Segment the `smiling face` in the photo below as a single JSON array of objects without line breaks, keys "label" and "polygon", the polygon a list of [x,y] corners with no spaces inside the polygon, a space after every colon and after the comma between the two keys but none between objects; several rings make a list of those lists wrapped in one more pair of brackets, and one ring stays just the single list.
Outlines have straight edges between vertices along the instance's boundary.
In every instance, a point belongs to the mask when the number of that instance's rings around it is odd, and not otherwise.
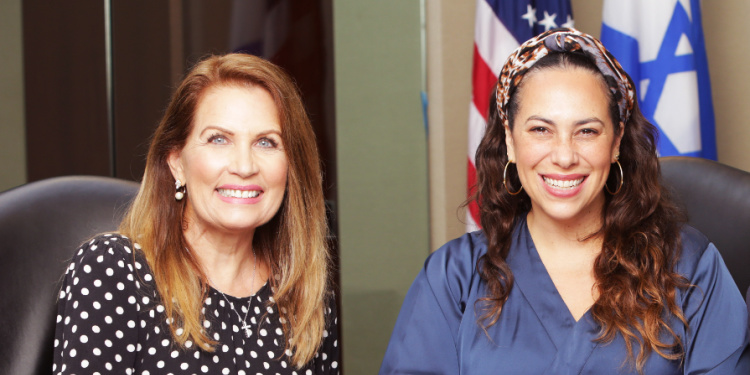
[{"label": "smiling face", "polygon": [[188,225],[195,225],[198,231],[216,231],[224,233],[253,233],[254,229],[268,222],[278,211],[285,194],[288,164],[282,143],[281,128],[278,111],[270,94],[261,87],[224,85],[208,88],[198,103],[193,121],[193,127],[181,151],[171,153],[168,162],[174,178],[182,181],[187,187],[185,216]]},{"label": "smiling face", "polygon": [[520,180],[532,203],[531,215],[536,219],[545,219],[595,229],[600,225],[604,200],[604,185],[619,149],[620,137],[615,131],[609,111],[609,97],[602,77],[581,68],[544,68],[527,75],[517,93],[519,104],[512,130],[506,125],[506,143],[510,160],[516,163]]}]

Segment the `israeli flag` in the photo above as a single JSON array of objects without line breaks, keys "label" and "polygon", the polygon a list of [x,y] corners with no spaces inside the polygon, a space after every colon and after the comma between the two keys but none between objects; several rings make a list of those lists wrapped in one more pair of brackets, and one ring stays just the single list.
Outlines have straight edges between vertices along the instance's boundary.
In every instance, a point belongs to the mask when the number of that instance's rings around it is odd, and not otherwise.
[{"label": "israeli flag", "polygon": [[636,83],[640,107],[646,118],[660,130],[658,149],[660,156],[680,155],[701,157],[716,160],[717,154],[716,148],[714,118],[707,60],[701,21],[700,0],[605,0],[601,38],[602,42],[613,54]]}]

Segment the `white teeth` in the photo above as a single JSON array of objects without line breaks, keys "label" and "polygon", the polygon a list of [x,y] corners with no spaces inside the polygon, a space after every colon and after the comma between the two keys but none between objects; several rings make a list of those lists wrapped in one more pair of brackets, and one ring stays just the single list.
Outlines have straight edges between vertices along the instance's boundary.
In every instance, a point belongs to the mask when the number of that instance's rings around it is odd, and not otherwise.
[{"label": "white teeth", "polygon": [[260,196],[260,191],[252,190],[253,191],[248,190],[244,190],[222,189],[218,189],[219,194],[225,197],[234,198],[254,198]]},{"label": "white teeth", "polygon": [[546,177],[543,177],[544,181],[549,185],[553,187],[560,188],[572,188],[578,186],[582,182],[584,178],[580,178],[575,180],[557,180]]}]

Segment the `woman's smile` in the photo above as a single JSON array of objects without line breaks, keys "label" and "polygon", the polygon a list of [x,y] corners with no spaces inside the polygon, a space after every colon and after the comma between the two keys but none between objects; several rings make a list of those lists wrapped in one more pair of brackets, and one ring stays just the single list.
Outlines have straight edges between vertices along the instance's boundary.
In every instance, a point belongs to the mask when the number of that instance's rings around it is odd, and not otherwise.
[{"label": "woman's smile", "polygon": [[582,189],[584,185],[585,176],[579,174],[573,175],[556,175],[544,174],[539,176],[541,176],[541,180],[544,185],[546,191],[552,196],[560,198],[568,198],[577,195]]},{"label": "woman's smile", "polygon": [[531,215],[588,227],[596,227],[604,200],[604,185],[619,148],[619,137],[610,116],[608,92],[602,78],[590,72],[574,69],[550,69],[536,72],[526,77],[523,84],[519,89],[519,106],[512,130],[506,127],[506,140],[510,159],[515,162],[520,181],[532,204]]},{"label": "woman's smile", "polygon": [[171,155],[170,162],[175,176],[186,183],[187,191],[186,217],[188,222],[195,226],[197,231],[212,230],[252,235],[256,228],[268,222],[278,211],[286,192],[288,164],[281,135],[282,129],[276,105],[268,92],[260,87],[245,87],[229,85],[209,88],[196,108],[193,128],[182,150]]},{"label": "woman's smile", "polygon": [[221,197],[226,199],[221,200],[225,202],[235,204],[253,204],[258,202],[263,190],[259,185],[249,185],[247,186],[224,186],[217,189],[216,190]]},{"label": "woman's smile", "polygon": [[257,190],[238,190],[218,189],[219,194],[224,197],[231,198],[255,198],[259,196],[261,192]]},{"label": "woman's smile", "polygon": [[552,177],[546,176],[541,176],[546,184],[554,188],[571,189],[579,186],[583,181],[584,177],[577,178],[571,179],[556,179]]}]

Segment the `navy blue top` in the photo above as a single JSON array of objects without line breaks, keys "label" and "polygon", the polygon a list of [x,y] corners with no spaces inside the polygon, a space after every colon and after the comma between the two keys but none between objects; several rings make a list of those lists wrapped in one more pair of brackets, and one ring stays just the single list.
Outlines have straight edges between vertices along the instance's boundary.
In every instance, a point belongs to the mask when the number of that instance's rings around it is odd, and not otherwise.
[{"label": "navy blue top", "polygon": [[[513,233],[511,249],[507,261],[515,278],[515,283],[497,323],[487,329],[487,335],[477,324],[478,314],[475,310],[475,302],[486,295],[486,287],[476,270],[477,259],[486,253],[486,239],[481,232],[469,233],[446,244],[430,256],[406,296],[380,370],[381,374],[637,374],[632,361],[628,362],[624,339],[618,335],[612,342],[601,344],[594,341],[600,329],[588,311],[576,322],[556,289],[537,252],[524,219],[519,221]],[[689,328],[673,318],[668,323],[682,340],[685,350],[684,363],[665,359],[654,352],[649,356],[644,368],[644,374],[750,374],[750,349],[748,345],[748,313],[743,299],[714,245],[695,229],[686,226],[682,231],[683,251],[676,270],[697,287],[677,291],[677,304],[682,307]]]}]

